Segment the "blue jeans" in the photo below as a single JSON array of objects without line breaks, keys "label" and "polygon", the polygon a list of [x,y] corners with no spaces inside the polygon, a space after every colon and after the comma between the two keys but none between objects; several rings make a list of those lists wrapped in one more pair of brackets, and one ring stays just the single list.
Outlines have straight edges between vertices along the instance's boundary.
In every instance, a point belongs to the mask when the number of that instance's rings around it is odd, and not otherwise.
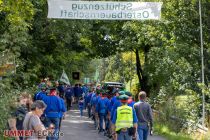
[{"label": "blue jeans", "polygon": [[147,140],[149,129],[148,125],[138,125],[138,130],[139,140]]},{"label": "blue jeans", "polygon": [[105,129],[108,130],[109,130],[110,126],[110,120],[108,119],[106,119],[106,125]]},{"label": "blue jeans", "polygon": [[80,110],[80,115],[83,116],[83,108],[79,108]]},{"label": "blue jeans", "polygon": [[117,140],[132,140],[132,136],[130,136],[128,135],[128,131],[124,132],[121,131],[118,135],[117,133]]},{"label": "blue jeans", "polygon": [[60,118],[47,118],[47,127],[49,127],[51,123],[52,124],[53,124],[55,128],[54,131],[53,135],[48,137],[47,136],[47,140],[58,140],[59,136],[59,130]]},{"label": "blue jeans", "polygon": [[100,123],[99,121],[100,131],[103,131],[103,123],[106,123],[106,114],[99,114],[99,119]]}]

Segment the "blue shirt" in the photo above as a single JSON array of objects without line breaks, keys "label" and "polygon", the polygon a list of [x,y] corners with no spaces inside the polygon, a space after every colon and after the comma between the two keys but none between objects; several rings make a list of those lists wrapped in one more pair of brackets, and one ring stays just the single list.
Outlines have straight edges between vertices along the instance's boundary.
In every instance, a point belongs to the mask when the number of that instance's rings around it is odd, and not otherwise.
[{"label": "blue shirt", "polygon": [[64,93],[64,89],[65,90],[63,85],[59,85],[57,88],[59,92],[60,93]]},{"label": "blue shirt", "polygon": [[98,112],[100,114],[107,114],[108,113],[108,109],[110,102],[108,98],[107,97],[103,98],[103,97],[99,99],[98,97],[98,101],[96,105],[96,112]]},{"label": "blue shirt", "polygon": [[43,97],[44,99],[47,95],[47,93],[43,91],[39,91],[41,92],[37,92],[34,96],[34,101],[39,100],[43,100]]},{"label": "blue shirt", "polygon": [[117,97],[115,96],[111,98],[109,108],[109,112],[113,111],[112,110],[112,108],[117,99]]},{"label": "blue shirt", "polygon": [[84,101],[82,100],[80,100],[78,104],[80,109],[83,109],[84,107]]},{"label": "blue shirt", "polygon": [[[133,117],[133,123],[137,123],[138,121],[136,113],[134,109],[132,107]],[[115,124],[117,119],[117,110],[115,110],[112,120],[112,123]]]},{"label": "blue shirt", "polygon": [[84,94],[85,92],[85,96],[87,94],[89,90],[87,86],[82,86],[82,90]]},{"label": "blue shirt", "polygon": [[46,96],[43,100],[47,106],[47,108],[45,110],[45,115],[50,118],[59,118],[60,116],[60,112],[65,112],[65,110],[62,104],[62,102],[60,98],[61,97],[53,96]]},{"label": "blue shirt", "polygon": [[95,94],[97,93],[92,93],[92,94],[91,98],[90,103],[92,106],[95,105],[97,97],[99,97]]},{"label": "blue shirt", "polygon": [[74,93],[75,97],[79,97],[82,96],[83,92],[81,87],[74,87]]},{"label": "blue shirt", "polygon": [[113,117],[114,113],[119,106],[121,106],[121,104],[120,100],[117,99],[114,104],[111,111],[111,120]]},{"label": "blue shirt", "polygon": [[74,96],[74,92],[73,88],[69,87],[68,86],[65,90],[65,96],[67,99],[71,99],[72,96]]},{"label": "blue shirt", "polygon": [[86,98],[86,103],[90,103],[91,102],[91,98],[93,93],[89,93]]},{"label": "blue shirt", "polygon": [[62,106],[62,109],[60,113],[58,114],[60,114],[60,118],[62,118],[63,117],[63,113],[66,112],[66,107],[63,99],[61,98],[60,98]]}]

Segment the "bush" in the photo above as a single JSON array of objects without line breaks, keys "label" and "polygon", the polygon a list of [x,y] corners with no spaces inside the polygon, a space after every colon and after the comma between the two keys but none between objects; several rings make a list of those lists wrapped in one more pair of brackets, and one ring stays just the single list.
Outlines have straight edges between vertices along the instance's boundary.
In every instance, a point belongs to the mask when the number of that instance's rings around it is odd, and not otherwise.
[{"label": "bush", "polygon": [[161,114],[158,119],[158,121],[162,122],[163,124],[167,126],[173,131],[177,133],[182,132],[192,133],[195,131],[197,122],[199,118],[200,100],[199,96],[194,91],[190,90],[185,90],[185,92],[181,95],[173,96],[169,96],[170,91],[169,89],[165,87],[161,87],[161,89],[158,95],[155,99],[153,103],[153,107],[154,106],[156,110],[161,110]]}]

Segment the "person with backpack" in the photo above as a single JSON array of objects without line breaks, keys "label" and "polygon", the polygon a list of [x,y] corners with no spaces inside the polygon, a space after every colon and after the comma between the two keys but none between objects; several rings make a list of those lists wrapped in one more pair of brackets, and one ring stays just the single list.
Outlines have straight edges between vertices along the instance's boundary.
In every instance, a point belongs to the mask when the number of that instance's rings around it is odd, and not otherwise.
[{"label": "person with backpack", "polygon": [[138,102],[134,104],[134,108],[136,112],[138,119],[138,130],[139,140],[147,140],[147,138],[149,131],[149,125],[152,131],[153,123],[153,119],[151,106],[150,104],[146,102],[146,93],[145,91],[141,91],[139,94],[139,102]]}]

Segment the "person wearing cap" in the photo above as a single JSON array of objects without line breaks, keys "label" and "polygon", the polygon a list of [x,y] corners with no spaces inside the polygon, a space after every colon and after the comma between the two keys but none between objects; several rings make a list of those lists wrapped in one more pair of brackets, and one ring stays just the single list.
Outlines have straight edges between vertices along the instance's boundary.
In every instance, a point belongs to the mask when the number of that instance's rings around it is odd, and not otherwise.
[{"label": "person wearing cap", "polygon": [[61,115],[61,112],[65,112],[65,108],[64,104],[63,104],[61,99],[58,95],[55,87],[51,87],[50,89],[50,93],[49,96],[45,97],[43,100],[47,106],[46,110],[45,108],[46,123],[46,127],[49,127],[52,123],[55,127],[54,136],[52,137],[48,137],[48,139],[53,139],[57,140],[58,139],[59,127]]},{"label": "person wearing cap", "polygon": [[116,99],[113,105],[111,112],[111,121],[112,119],[115,111],[120,105],[121,107],[121,101],[120,103],[119,96],[121,95],[123,95],[127,92],[123,91],[118,91],[120,92],[115,95],[119,95],[115,97],[117,98]]},{"label": "person wearing cap", "polygon": [[125,92],[125,94],[129,97],[128,100],[128,106],[133,107],[135,103],[133,100],[132,94],[129,92]]},{"label": "person wearing cap", "polygon": [[40,91],[39,91],[35,94],[33,100],[34,98],[34,101],[38,100],[42,100],[46,95],[47,97],[47,91],[46,93],[47,88],[47,85],[45,83],[41,83],[39,86]]},{"label": "person wearing cap", "polygon": [[146,102],[146,92],[142,91],[139,94],[139,102],[138,102],[134,104],[134,108],[136,112],[138,119],[138,130],[139,140],[147,140],[147,138],[149,130],[149,126],[151,127],[151,131],[152,131],[153,121],[152,110],[150,104]]},{"label": "person wearing cap", "polygon": [[[135,110],[131,107],[127,105],[127,102],[129,97],[126,95],[124,94],[119,96],[119,99],[122,105],[123,106],[118,107],[116,111],[115,109],[114,115],[112,121],[113,125],[113,129],[115,130],[115,137],[117,134],[117,140],[132,140],[132,137],[136,138],[136,132],[138,119],[137,118]],[[115,138],[116,140],[116,137]]]},{"label": "person wearing cap", "polygon": [[97,105],[96,106],[96,113],[98,114],[99,118],[99,132],[104,132],[106,128],[107,131],[108,129],[108,127],[107,124],[104,130],[103,126],[104,122],[106,125],[108,112],[108,107],[110,103],[109,98],[108,100],[106,91],[102,91],[102,96],[98,101]]}]

